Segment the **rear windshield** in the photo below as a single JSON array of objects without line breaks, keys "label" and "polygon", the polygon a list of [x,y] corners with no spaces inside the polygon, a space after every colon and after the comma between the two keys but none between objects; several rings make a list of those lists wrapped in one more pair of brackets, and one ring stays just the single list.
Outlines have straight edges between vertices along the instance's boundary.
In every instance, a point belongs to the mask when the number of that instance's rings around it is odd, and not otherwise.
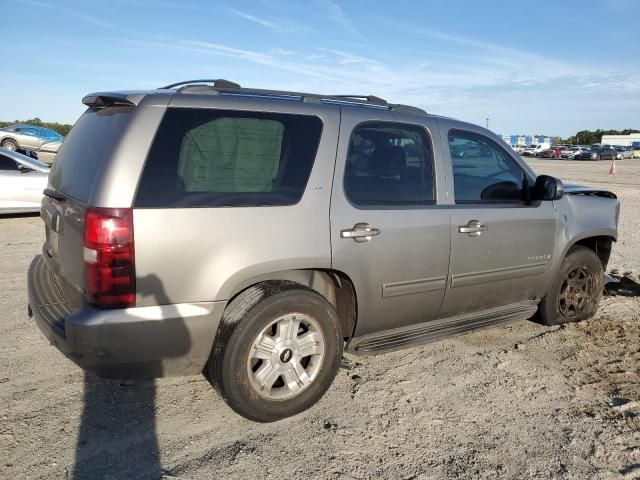
[{"label": "rear windshield", "polygon": [[200,109],[168,109],[156,135],[144,169],[135,202],[135,207],[198,207],[290,205],[298,202],[302,196],[312,167],[321,135],[322,123],[318,117],[303,115]]},{"label": "rear windshield", "polygon": [[111,153],[124,131],[129,121],[133,107],[110,107],[97,110],[88,109],[75,124],[69,134],[63,142],[57,155],[50,174],[50,181],[53,186],[65,193],[83,202],[87,203],[97,178],[101,175],[107,158]]}]

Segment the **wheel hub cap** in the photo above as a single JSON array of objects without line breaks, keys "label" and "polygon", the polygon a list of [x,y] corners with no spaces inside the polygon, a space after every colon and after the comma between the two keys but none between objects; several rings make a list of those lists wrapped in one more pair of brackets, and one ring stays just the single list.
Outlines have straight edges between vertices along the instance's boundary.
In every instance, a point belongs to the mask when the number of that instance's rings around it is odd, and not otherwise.
[{"label": "wheel hub cap", "polygon": [[567,276],[562,284],[558,300],[558,308],[561,315],[568,318],[577,317],[588,305],[593,295],[596,283],[592,274],[586,267],[580,266],[571,271]]},{"label": "wheel hub cap", "polygon": [[325,353],[325,339],[321,329],[316,320],[306,314],[292,313],[277,318],[268,325],[255,339],[251,347],[247,361],[247,370],[251,386],[261,397],[271,400],[280,400],[290,398],[299,394],[313,382],[321,369]]}]

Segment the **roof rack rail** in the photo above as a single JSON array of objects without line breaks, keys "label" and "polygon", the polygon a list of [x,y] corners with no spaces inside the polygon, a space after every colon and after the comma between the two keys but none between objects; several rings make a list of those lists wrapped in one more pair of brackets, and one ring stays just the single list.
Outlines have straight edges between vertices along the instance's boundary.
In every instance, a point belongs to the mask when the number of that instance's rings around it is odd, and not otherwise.
[{"label": "roof rack rail", "polygon": [[329,97],[337,99],[343,99],[347,100],[351,99],[358,100],[366,100],[367,103],[378,105],[389,105],[386,100],[376,96],[370,95],[366,96],[360,95],[330,95]]},{"label": "roof rack rail", "polygon": [[200,93],[213,93],[223,95],[286,99],[307,102],[328,103],[351,106],[359,106],[383,109],[416,115],[427,115],[426,111],[417,107],[389,103],[384,99],[371,95],[326,95],[277,90],[243,88],[238,84],[222,79],[215,80],[194,80],[179,82],[161,88],[168,89],[179,87],[178,92],[199,94]]},{"label": "roof rack rail", "polygon": [[200,79],[198,80],[191,80],[178,82],[159,88],[162,89],[171,89],[180,86],[186,86],[196,84],[212,83],[214,88],[239,89],[242,87],[238,84],[224,79]]}]

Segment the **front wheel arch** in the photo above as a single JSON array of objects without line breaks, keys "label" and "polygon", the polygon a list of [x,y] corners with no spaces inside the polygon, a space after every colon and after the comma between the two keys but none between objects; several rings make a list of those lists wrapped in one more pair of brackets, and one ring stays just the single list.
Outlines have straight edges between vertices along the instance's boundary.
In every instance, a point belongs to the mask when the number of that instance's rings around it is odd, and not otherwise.
[{"label": "front wheel arch", "polygon": [[[546,325],[557,325],[589,319],[593,317],[597,309],[602,293],[604,284],[602,259],[592,250],[584,245],[575,245],[568,251],[550,285],[549,291],[541,301],[533,320]],[[581,278],[577,277],[576,272],[580,272]]]},{"label": "front wheel arch", "polygon": [[581,246],[585,247],[593,251],[597,255],[601,262],[604,270],[607,268],[611,253],[613,244],[616,240],[615,236],[604,234],[593,234],[591,235],[575,238],[566,247],[561,257],[563,261],[571,251],[571,250]]}]

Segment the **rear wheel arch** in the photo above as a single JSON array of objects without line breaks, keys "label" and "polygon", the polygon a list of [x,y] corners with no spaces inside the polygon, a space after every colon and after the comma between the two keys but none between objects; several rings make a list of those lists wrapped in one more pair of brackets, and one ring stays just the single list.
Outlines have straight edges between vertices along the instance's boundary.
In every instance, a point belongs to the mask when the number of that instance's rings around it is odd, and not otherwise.
[{"label": "rear wheel arch", "polygon": [[4,137],[0,142],[0,146],[4,146],[5,144],[9,142],[14,144],[17,147],[19,147],[19,142],[15,139],[12,137]]},{"label": "rear wheel arch", "polygon": [[240,294],[250,288],[263,283],[291,282],[314,290],[326,299],[335,309],[340,320],[341,330],[345,338],[351,338],[355,329],[357,318],[357,297],[353,282],[347,275],[340,271],[328,269],[295,269],[275,272],[248,279],[236,287],[229,298],[229,303]]}]

